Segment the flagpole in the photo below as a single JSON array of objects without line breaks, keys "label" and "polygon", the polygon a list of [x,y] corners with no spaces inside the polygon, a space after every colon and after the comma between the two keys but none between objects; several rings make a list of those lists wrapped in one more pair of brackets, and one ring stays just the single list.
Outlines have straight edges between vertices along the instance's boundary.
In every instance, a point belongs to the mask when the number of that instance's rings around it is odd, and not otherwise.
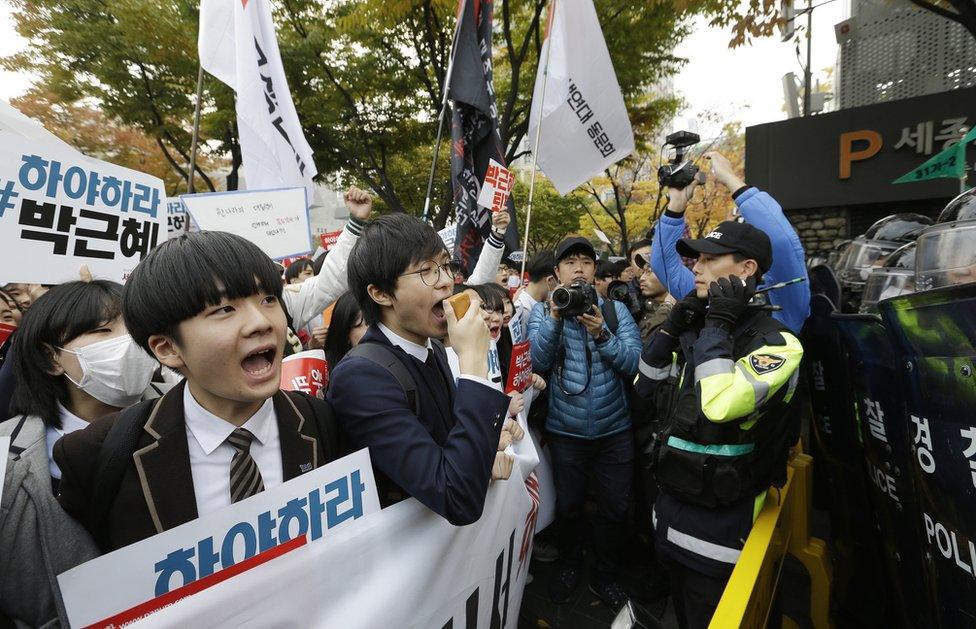
[{"label": "flagpole", "polygon": [[196,166],[196,159],[199,135],[201,104],[202,95],[203,75],[204,70],[201,62],[198,71],[196,93],[196,97],[189,166],[187,190],[188,194],[194,193],[194,174]]},{"label": "flagpole", "polygon": [[552,27],[555,17],[555,5],[557,0],[552,0],[551,9],[551,17],[547,24],[549,35],[546,39],[548,42],[544,67],[543,82],[541,93],[541,101],[539,105],[539,115],[532,154],[532,160],[530,186],[527,204],[527,212],[525,226],[525,232],[523,244],[523,256],[519,280],[523,281],[527,259],[528,240],[534,196],[534,191],[537,167],[537,158],[541,135],[541,130],[544,114],[545,97],[549,73],[549,66],[552,44],[551,38],[553,34]]},{"label": "flagpole", "polygon": [[459,11],[451,48],[442,97],[441,107],[438,117],[438,128],[427,188],[422,221],[427,222],[429,218],[429,212],[431,200],[433,182],[439,153],[439,148],[442,142],[443,124],[448,100],[449,88],[451,83],[457,43],[461,24],[464,14],[466,0],[460,0],[460,11]]}]

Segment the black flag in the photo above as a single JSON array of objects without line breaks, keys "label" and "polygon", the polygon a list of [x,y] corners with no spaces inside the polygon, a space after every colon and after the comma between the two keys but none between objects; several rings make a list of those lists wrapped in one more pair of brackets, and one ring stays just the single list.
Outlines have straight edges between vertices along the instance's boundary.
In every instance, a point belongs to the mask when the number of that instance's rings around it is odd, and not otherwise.
[{"label": "black flag", "polygon": [[[455,255],[468,275],[473,270],[483,245],[491,230],[491,210],[476,204],[490,159],[506,166],[504,149],[500,134],[495,94],[492,79],[492,16],[493,4],[491,0],[460,0],[463,8],[456,46],[449,96],[453,103],[451,126],[452,137],[451,170],[454,202],[457,220]],[[508,253],[519,249],[514,200],[508,196],[507,207],[512,219],[505,236],[505,245]]]}]

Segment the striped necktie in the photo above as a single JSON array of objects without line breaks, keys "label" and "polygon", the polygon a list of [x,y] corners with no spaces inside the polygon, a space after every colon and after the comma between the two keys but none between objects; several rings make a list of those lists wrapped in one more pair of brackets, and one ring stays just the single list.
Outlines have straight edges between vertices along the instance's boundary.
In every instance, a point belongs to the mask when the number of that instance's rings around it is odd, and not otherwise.
[{"label": "striped necktie", "polygon": [[250,448],[254,435],[244,428],[237,428],[226,440],[236,451],[231,462],[230,471],[230,484],[231,502],[234,503],[254,495],[264,490],[263,481],[259,468],[250,453]]}]

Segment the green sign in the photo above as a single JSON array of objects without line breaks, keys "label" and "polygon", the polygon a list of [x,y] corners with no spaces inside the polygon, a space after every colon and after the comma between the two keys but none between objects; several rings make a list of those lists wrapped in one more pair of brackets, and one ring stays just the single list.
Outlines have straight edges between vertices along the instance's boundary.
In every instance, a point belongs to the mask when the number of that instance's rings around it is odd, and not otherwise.
[{"label": "green sign", "polygon": [[965,175],[965,155],[966,145],[976,138],[976,127],[974,127],[957,143],[935,155],[918,167],[892,182],[897,184],[944,178],[962,179]]}]

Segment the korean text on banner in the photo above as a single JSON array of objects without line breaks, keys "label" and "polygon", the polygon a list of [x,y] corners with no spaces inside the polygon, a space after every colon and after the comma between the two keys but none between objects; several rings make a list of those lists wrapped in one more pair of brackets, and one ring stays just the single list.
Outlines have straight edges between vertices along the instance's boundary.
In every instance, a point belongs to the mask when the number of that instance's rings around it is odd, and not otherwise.
[{"label": "korean text on banner", "polygon": [[167,213],[167,232],[169,238],[173,238],[188,232],[190,227],[189,222],[190,219],[185,207],[180,199],[178,197],[164,199]]},{"label": "korean text on banner", "polygon": [[478,204],[483,207],[490,208],[492,212],[497,212],[507,208],[508,198],[515,185],[515,175],[503,165],[494,160],[490,159],[478,198]]},{"label": "korean text on banner", "polygon": [[513,345],[508,373],[508,379],[505,389],[506,394],[515,391],[523,392],[531,385],[532,379],[532,366],[530,350],[530,343],[527,341]]},{"label": "korean text on banner", "polygon": [[456,241],[457,227],[455,224],[441,229],[438,233],[442,240],[446,249],[453,254]]},{"label": "korean text on banner", "polygon": [[188,597],[204,596],[210,589],[232,594],[227,601],[236,609],[259,601],[232,597],[237,584],[253,570],[274,569],[289,556],[307,556],[314,549],[336,544],[336,533],[358,519],[381,510],[368,452],[364,449],[221,510],[103,556],[61,574],[58,579],[70,623],[73,627],[99,627],[118,626],[153,614]]},{"label": "korean text on banner", "polygon": [[180,197],[195,222],[204,230],[223,231],[233,233],[249,240],[257,245],[272,259],[282,259],[310,252],[309,218],[306,192],[304,188],[288,188],[286,189],[224,192],[184,195]]},{"label": "korean text on banner", "polygon": [[130,272],[151,249],[166,238],[166,219],[161,204],[164,193],[162,181],[155,177],[84,156],[80,153],[41,147],[18,135],[0,131],[0,262],[6,281],[51,284],[77,279],[79,267],[86,264],[95,277],[123,283]]},{"label": "korean text on banner", "polygon": [[[549,16],[550,30],[539,59],[549,59],[548,80],[544,63],[540,63],[534,89],[528,137],[535,138],[537,126],[542,124],[537,161],[538,165],[561,194],[565,195],[609,166],[628,156],[635,148],[633,133],[623,98],[592,0],[558,0]],[[545,82],[545,103],[541,98]]]},{"label": "korean text on banner", "polygon": [[308,350],[285,357],[282,362],[281,373],[281,385],[282,390],[300,391],[321,399],[324,399],[328,381],[328,367],[323,350]]},{"label": "korean text on banner", "polygon": [[319,236],[321,246],[326,251],[330,251],[336,244],[343,230],[339,230],[337,231],[321,233]]}]

